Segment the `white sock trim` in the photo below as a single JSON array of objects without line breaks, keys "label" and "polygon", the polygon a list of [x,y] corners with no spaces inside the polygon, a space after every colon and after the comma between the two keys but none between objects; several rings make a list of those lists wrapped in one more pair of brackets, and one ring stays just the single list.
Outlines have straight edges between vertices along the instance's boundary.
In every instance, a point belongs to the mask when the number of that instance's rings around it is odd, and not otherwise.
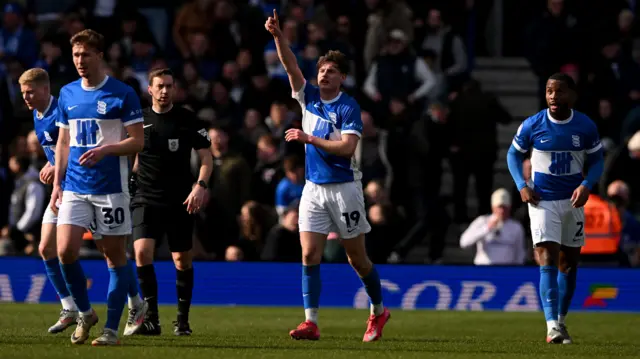
[{"label": "white sock trim", "polygon": [[370,305],[370,314],[377,316],[381,315],[384,311],[384,306],[382,302],[380,303],[375,305],[373,304]]},{"label": "white sock trim", "polygon": [[63,309],[70,311],[78,311],[78,309],[72,296],[68,296],[64,298],[62,298],[60,299]]},{"label": "white sock trim", "polygon": [[308,308],[306,309],[305,310],[305,319],[314,323],[317,324],[318,320],[318,308]]},{"label": "white sock trim", "polygon": [[140,305],[141,303],[142,305],[142,300],[140,294],[138,294],[134,297],[128,297],[128,308],[131,309]]}]

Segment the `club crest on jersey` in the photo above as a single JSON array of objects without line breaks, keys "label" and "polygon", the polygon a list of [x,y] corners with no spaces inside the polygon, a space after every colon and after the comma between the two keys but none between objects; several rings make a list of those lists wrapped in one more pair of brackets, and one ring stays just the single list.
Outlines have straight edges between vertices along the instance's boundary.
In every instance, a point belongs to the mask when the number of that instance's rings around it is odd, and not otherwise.
[{"label": "club crest on jersey", "polygon": [[100,114],[105,115],[107,111],[107,105],[106,103],[102,101],[98,101],[97,104],[97,112]]},{"label": "club crest on jersey", "polygon": [[572,143],[574,147],[580,147],[580,136],[576,135],[572,135]]},{"label": "club crest on jersey", "polygon": [[53,140],[51,136],[48,132],[49,131],[44,131],[44,133],[45,139],[49,142],[53,142]]},{"label": "club crest on jersey", "polygon": [[174,152],[178,150],[179,146],[179,139],[169,139],[168,142],[169,150],[172,152]]},{"label": "club crest on jersey", "polygon": [[336,113],[330,112],[328,114],[330,119],[332,123],[336,124],[337,120],[337,116]]}]

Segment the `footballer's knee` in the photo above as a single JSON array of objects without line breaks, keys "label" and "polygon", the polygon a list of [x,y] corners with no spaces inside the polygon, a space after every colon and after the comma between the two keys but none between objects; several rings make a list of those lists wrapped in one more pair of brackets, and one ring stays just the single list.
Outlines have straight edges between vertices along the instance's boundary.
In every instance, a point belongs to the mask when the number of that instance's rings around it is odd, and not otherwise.
[{"label": "footballer's knee", "polygon": [[560,249],[558,244],[554,242],[543,242],[537,244],[535,250],[535,254],[537,262],[541,266],[557,266]]},{"label": "footballer's knee", "polygon": [[57,254],[56,250],[55,245],[51,245],[47,243],[41,242],[38,247],[39,253],[42,259],[46,261],[52,259],[56,258]]},{"label": "footballer's knee", "polygon": [[302,263],[307,266],[320,264],[322,259],[323,252],[322,252],[318,250],[314,247],[315,248],[307,248],[306,251],[303,247],[302,259]]},{"label": "footballer's knee", "polygon": [[136,264],[139,268],[140,267],[153,264],[154,256],[155,243],[153,239],[142,238],[134,241],[134,249]]},{"label": "footballer's knee", "polygon": [[371,269],[373,265],[368,256],[366,251],[365,240],[364,234],[361,234],[357,237],[349,239],[345,239],[341,241],[344,248],[350,264],[359,275],[362,276],[367,275]]},{"label": "footballer's knee", "polygon": [[562,246],[559,255],[558,268],[560,272],[567,273],[577,270],[581,247],[570,247]]},{"label": "footballer's knee", "polygon": [[57,257],[56,234],[56,229],[55,224],[43,224],[42,228],[41,239],[38,247],[38,251],[42,259],[46,261]]},{"label": "footballer's knee", "polygon": [[188,270],[192,268],[192,255],[190,251],[186,251],[188,252],[173,252],[172,255],[175,266],[177,270],[182,271]]},{"label": "footballer's knee", "polygon": [[108,265],[108,267],[112,268],[119,267],[123,266],[127,264],[126,247],[126,239],[122,236],[104,236],[101,243],[103,253]]},{"label": "footballer's knee", "polygon": [[301,232],[300,238],[301,242],[302,252],[302,263],[307,266],[320,264],[322,259],[324,248],[324,244],[326,240],[326,235],[318,233],[306,232]]}]

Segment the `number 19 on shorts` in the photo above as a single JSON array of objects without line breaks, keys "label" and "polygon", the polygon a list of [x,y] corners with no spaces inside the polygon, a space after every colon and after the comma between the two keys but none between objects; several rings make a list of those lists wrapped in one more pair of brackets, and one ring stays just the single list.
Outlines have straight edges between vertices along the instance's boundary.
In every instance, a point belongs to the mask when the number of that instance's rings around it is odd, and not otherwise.
[{"label": "number 19 on shorts", "polygon": [[360,220],[360,213],[357,211],[353,211],[351,212],[343,212],[342,215],[345,221],[347,227],[347,231],[350,233],[358,227]]}]

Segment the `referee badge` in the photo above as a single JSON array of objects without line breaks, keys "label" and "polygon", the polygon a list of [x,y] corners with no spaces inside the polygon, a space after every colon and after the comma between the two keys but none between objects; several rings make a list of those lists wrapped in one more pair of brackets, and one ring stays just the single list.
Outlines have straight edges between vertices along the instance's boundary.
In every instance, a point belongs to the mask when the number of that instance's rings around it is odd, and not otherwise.
[{"label": "referee badge", "polygon": [[178,150],[179,146],[179,139],[170,139],[168,140],[169,150],[172,152],[174,152]]}]

